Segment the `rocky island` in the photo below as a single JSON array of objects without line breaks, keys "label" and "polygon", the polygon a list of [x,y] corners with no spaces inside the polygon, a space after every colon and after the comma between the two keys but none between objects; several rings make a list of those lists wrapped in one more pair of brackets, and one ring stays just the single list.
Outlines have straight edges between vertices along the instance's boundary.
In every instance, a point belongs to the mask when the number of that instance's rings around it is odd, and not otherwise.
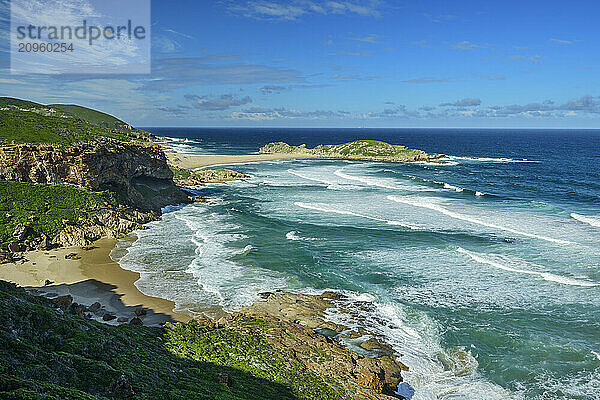
[{"label": "rocky island", "polygon": [[[86,271],[69,266],[106,237],[120,237],[161,217],[162,206],[198,201],[184,187],[248,178],[243,174],[227,169],[192,171],[169,164],[162,148],[154,142],[153,136],[107,114],[74,105],[46,105],[10,98],[0,98],[0,398],[23,399],[156,399],[383,399],[402,398],[394,393],[406,367],[397,360],[397,354],[380,338],[371,337],[325,319],[326,310],[339,307],[342,295],[328,292],[316,296],[281,292],[261,294],[262,301],[219,319],[197,318],[187,322],[157,323],[156,312],[142,305],[115,308],[122,294],[112,293],[116,287],[89,279]],[[50,260],[57,275],[78,274],[74,284],[56,284],[49,279],[26,290],[6,281],[10,270],[22,273],[51,270],[27,259]],[[80,284],[84,292],[90,288],[107,292],[97,301],[91,300],[90,293],[68,292]],[[428,158],[424,153],[406,149],[408,159]],[[107,276],[108,264],[93,264],[99,276]],[[58,253],[57,247],[78,246],[77,252]],[[352,351],[347,345],[348,338],[359,344],[360,352]]]},{"label": "rocky island", "polygon": [[292,146],[283,142],[270,143],[260,148],[260,154],[280,154],[295,155],[299,157],[339,159],[352,160],[376,161],[399,162],[434,162],[443,163],[445,156],[440,154],[430,155],[421,150],[411,149],[404,146],[389,144],[381,141],[371,140],[360,140],[336,145],[320,145],[313,148],[307,148],[304,144],[297,146]]}]

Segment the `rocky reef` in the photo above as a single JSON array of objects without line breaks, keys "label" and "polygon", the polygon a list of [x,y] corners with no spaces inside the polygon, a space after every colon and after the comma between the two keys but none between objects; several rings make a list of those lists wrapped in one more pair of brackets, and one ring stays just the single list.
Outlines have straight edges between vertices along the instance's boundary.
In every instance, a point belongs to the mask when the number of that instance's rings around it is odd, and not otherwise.
[{"label": "rocky reef", "polygon": [[292,146],[283,142],[270,143],[260,148],[260,153],[265,154],[290,154],[314,158],[325,158],[355,160],[399,162],[418,162],[418,161],[443,163],[445,156],[440,154],[430,155],[421,150],[411,149],[404,146],[394,145],[379,141],[371,140],[359,140],[348,143],[336,145],[320,145],[313,148],[307,148],[305,144],[298,146]]},{"label": "rocky reef", "polygon": [[23,182],[55,184],[60,183],[73,184],[90,191],[110,190],[121,195],[128,204],[143,210],[157,210],[169,204],[185,202],[187,196],[172,183],[173,174],[167,165],[166,158],[160,147],[151,144],[134,142],[128,143],[104,138],[100,138],[94,141],[67,146],[52,144],[20,144],[0,147],[0,179]]}]

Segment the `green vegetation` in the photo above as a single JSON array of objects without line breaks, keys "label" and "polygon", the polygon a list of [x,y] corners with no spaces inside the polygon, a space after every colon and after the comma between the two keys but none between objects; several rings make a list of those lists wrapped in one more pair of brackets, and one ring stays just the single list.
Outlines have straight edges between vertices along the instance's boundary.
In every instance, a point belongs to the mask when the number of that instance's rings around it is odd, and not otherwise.
[{"label": "green vegetation", "polygon": [[75,105],[51,104],[48,107],[61,111],[79,118],[84,121],[89,123],[95,125],[110,129],[116,129],[118,130],[127,129],[128,124],[111,115],[81,106]]},{"label": "green vegetation", "polygon": [[184,179],[188,179],[191,175],[192,174],[190,170],[188,170],[172,166],[169,166],[174,175],[174,179],[175,181]]},{"label": "green vegetation", "polygon": [[0,143],[28,143],[37,144],[42,143],[65,144],[65,145],[92,140],[100,136],[127,141],[132,140],[132,136],[138,134],[142,137],[147,134],[142,131],[129,129],[127,124],[107,114],[86,108],[72,105],[55,105],[47,106],[28,101],[4,97],[0,97]]},{"label": "green vegetation", "polygon": [[[95,213],[103,212],[100,208],[106,204],[117,205],[117,198],[113,193],[109,192],[92,193],[72,186],[60,184],[53,185],[43,184],[35,184],[0,180],[0,248],[5,248],[12,239],[12,234],[18,224],[27,222],[30,216],[34,216],[31,228],[36,236],[43,234],[52,237],[59,233],[63,226],[62,220],[76,221],[79,217],[89,217]],[[5,214],[11,214],[8,218]]]},{"label": "green vegetation", "polygon": [[352,142],[335,145],[320,145],[313,148],[308,148],[304,145],[296,146],[291,146],[284,142],[269,143],[260,149],[260,153],[275,153],[294,154],[313,157],[351,159],[373,160],[403,162],[424,161],[436,160],[444,156],[438,155],[431,156],[420,150],[412,149],[399,145],[394,145],[380,141],[372,140],[358,140]]},{"label": "green vegetation", "polygon": [[44,298],[32,296],[11,284],[0,281],[0,399],[118,399],[123,398],[148,399],[220,399],[224,400],[311,399],[343,399],[341,388],[297,366],[288,365],[285,355],[264,340],[261,334],[270,327],[268,323],[251,319],[243,319],[240,323],[253,328],[254,335],[234,328],[217,327],[208,323],[169,324],[164,328],[139,327],[131,325],[111,326],[84,319],[67,312],[63,314],[50,307],[50,301]]}]

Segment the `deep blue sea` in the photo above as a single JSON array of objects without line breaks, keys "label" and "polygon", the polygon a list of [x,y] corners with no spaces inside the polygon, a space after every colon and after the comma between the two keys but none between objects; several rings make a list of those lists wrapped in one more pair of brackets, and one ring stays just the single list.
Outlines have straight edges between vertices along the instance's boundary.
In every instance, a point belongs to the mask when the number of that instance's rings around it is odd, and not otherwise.
[{"label": "deep blue sea", "polygon": [[192,154],[247,154],[274,140],[296,145],[337,144],[359,139],[374,139],[448,155],[447,164],[365,162],[333,160],[286,160],[236,165],[232,167],[253,177],[249,181],[203,187],[199,192],[213,198],[212,203],[170,208],[161,220],[119,244],[113,255],[123,267],[142,273],[136,285],[143,293],[176,301],[177,309],[210,313],[220,306],[229,311],[254,302],[259,291],[282,289],[311,293],[333,288],[349,295],[347,307],[356,309],[351,318],[331,311],[329,318],[364,328],[371,336],[385,336],[411,370],[402,376],[415,390],[414,399],[600,399],[600,131],[536,130],[376,129],[212,129],[146,128],[156,135],[186,140],[170,142],[178,152]]}]

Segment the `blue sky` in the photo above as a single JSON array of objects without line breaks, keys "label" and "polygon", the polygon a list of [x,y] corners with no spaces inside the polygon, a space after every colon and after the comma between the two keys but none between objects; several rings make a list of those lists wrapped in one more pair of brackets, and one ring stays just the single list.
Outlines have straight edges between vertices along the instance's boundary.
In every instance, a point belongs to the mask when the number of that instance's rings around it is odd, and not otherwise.
[{"label": "blue sky", "polygon": [[515,1],[493,2],[469,1],[421,1],[363,0],[318,2],[313,0],[203,1],[152,1],[152,75],[10,75],[7,40],[8,2],[0,0],[3,7],[0,17],[5,32],[0,37],[0,95],[19,97],[46,103],[75,103],[103,110],[140,126],[436,127],[511,127],[600,128],[600,56],[598,49],[600,3],[579,1]]}]

